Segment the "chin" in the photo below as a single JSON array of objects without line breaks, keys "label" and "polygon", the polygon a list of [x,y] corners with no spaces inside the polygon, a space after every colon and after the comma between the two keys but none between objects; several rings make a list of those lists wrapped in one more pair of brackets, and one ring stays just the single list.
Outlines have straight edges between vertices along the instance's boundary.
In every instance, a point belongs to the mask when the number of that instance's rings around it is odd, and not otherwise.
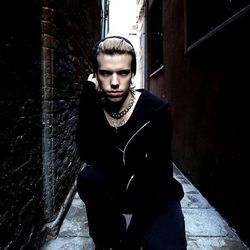
[{"label": "chin", "polygon": [[118,102],[122,100],[124,98],[122,97],[108,97],[108,100],[112,102]]}]

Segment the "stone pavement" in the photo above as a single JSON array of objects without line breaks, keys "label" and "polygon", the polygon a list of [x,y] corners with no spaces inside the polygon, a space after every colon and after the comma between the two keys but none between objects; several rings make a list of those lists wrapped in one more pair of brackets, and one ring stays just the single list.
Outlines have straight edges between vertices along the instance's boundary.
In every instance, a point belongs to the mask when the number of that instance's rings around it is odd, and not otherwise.
[{"label": "stone pavement", "polygon": [[[186,229],[186,233],[188,244],[188,250],[244,250],[248,249],[240,239],[235,232],[227,223],[219,213],[209,203],[201,194],[179,170],[175,167],[175,178],[181,182],[184,188],[185,196],[181,202],[185,219]],[[80,199],[77,193],[76,194],[61,227],[57,238],[51,240],[44,245],[41,250],[94,250],[94,246],[92,241],[88,234],[88,225],[84,203]]]}]

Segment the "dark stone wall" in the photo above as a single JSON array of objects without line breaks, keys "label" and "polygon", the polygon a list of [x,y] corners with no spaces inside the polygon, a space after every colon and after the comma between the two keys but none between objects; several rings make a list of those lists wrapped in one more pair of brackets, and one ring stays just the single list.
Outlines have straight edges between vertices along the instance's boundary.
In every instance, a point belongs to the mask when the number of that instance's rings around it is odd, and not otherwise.
[{"label": "dark stone wall", "polygon": [[20,246],[25,246],[28,241],[29,237],[37,232],[37,228],[44,222],[42,214],[43,214],[42,169],[41,149],[42,145],[41,136],[42,131],[41,92],[41,41],[40,6],[39,1],[5,1],[1,3],[0,26],[0,99],[0,114],[1,118],[0,133],[0,160],[1,164],[0,187],[0,194],[1,198],[0,207],[0,232],[1,238],[0,249],[20,249]]},{"label": "dark stone wall", "polygon": [[[45,172],[49,175],[46,182],[45,207],[47,220],[51,221],[55,219],[67,194],[75,179],[80,166],[75,143],[75,133],[77,120],[80,90],[82,81],[86,79],[91,70],[91,60],[92,48],[95,42],[100,38],[101,30],[101,22],[99,1],[66,1],[55,1],[47,3],[43,6],[43,66],[44,70],[43,87],[43,91],[44,100],[43,104],[44,118],[44,126],[43,141],[48,146],[44,150],[44,156]],[[95,19],[91,18],[95,15]]]},{"label": "dark stone wall", "polygon": [[250,123],[248,118],[249,108],[250,74],[248,61],[249,57],[249,38],[248,34],[249,14],[235,21],[185,55],[186,30],[185,21],[185,5],[180,1],[163,1],[164,59],[164,80],[161,88],[156,89],[164,89],[159,94],[167,97],[171,104],[174,129],[173,146],[173,154],[174,160],[177,165],[221,213],[246,243],[250,244],[249,226],[250,220],[248,209],[245,203],[249,198],[249,182],[250,156],[249,152],[250,144]]},{"label": "dark stone wall", "polygon": [[87,77],[91,67],[91,48],[100,35],[100,10],[99,1],[47,1],[31,0],[23,2],[15,0],[1,2],[0,19],[0,113],[1,117],[0,134],[0,160],[1,164],[0,187],[0,232],[1,238],[0,249],[38,249],[47,233],[46,224],[56,219],[66,197],[72,187],[80,167],[75,145],[75,134],[81,81]]}]

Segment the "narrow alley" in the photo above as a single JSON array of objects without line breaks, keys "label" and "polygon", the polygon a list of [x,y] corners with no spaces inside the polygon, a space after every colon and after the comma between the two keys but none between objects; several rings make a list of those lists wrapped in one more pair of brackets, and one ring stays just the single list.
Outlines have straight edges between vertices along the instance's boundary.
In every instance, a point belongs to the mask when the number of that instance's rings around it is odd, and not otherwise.
[{"label": "narrow alley", "polygon": [[250,0],[200,1],[138,0],[27,0],[25,1],[3,1],[1,6],[0,25],[0,106],[1,124],[0,135],[1,161],[0,192],[1,196],[0,213],[0,250],[68,250],[95,250],[88,232],[88,225],[84,203],[80,200],[76,190],[76,179],[82,165],[76,143],[76,133],[78,121],[80,97],[83,90],[83,83],[93,71],[92,47],[102,38],[114,35],[125,36],[135,47],[136,75],[130,79],[136,89],[145,89],[169,103],[173,128],[172,151],[172,159],[175,166],[175,178],[181,182],[184,188],[185,195],[181,203],[185,218],[188,250],[244,250],[250,248],[250,214],[248,210],[250,165],[250,122],[248,118],[249,111],[250,75],[249,67],[250,47],[249,25],[250,21]]},{"label": "narrow alley", "polygon": [[[239,250],[244,250],[248,249],[244,243],[240,239],[235,232],[233,228],[231,228],[223,217],[209,203],[201,194],[180,171],[176,166],[175,168],[175,178],[180,181],[184,188],[185,195],[181,203],[184,212],[186,227],[186,235],[188,243],[188,250],[212,250],[216,249]],[[41,250],[95,250],[94,245],[88,233],[88,224],[86,216],[86,212],[84,204],[76,192],[70,208],[59,231],[57,238],[48,240]],[[127,220],[129,224],[129,215],[127,215]]]}]

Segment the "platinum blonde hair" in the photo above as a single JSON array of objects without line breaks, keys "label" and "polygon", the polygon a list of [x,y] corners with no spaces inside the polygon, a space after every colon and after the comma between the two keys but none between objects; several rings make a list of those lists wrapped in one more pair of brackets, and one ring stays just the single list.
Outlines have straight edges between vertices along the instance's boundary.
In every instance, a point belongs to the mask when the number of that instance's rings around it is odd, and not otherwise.
[{"label": "platinum blonde hair", "polygon": [[97,72],[98,68],[97,56],[102,53],[105,54],[111,55],[120,54],[128,54],[132,56],[131,67],[131,69],[134,75],[136,72],[136,56],[134,48],[131,42],[127,39],[123,37],[117,36],[113,36],[111,37],[107,37],[99,41],[95,46],[93,50],[93,58],[92,56],[93,62],[93,68],[94,72]]}]

